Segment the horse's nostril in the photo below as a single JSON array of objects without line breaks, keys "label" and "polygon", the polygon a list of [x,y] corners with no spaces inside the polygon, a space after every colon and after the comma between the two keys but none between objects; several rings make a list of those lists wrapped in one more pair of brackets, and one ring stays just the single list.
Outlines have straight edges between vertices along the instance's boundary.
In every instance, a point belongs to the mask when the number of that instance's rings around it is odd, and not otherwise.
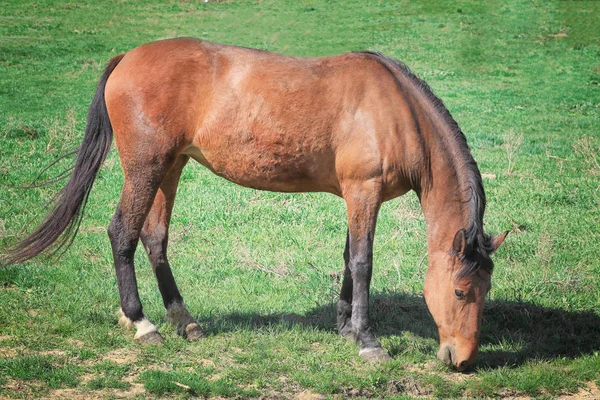
[{"label": "horse's nostril", "polygon": [[441,347],[437,355],[439,359],[447,365],[452,365],[452,352],[450,348],[451,347],[446,346],[442,347]]},{"label": "horse's nostril", "polygon": [[466,360],[457,364],[457,370],[462,372],[463,371],[468,367],[468,364]]}]

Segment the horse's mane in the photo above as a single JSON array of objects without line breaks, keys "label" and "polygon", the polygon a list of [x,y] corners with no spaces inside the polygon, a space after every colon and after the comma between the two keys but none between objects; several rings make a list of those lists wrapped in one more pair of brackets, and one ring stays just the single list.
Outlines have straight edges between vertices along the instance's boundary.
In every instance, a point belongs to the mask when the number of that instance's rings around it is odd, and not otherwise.
[{"label": "horse's mane", "polygon": [[[481,175],[476,163],[472,156],[464,134],[440,98],[435,95],[429,85],[413,73],[406,64],[398,60],[390,58],[378,52],[363,51],[359,53],[372,57],[389,70],[395,77],[399,73],[416,87],[439,114],[448,127],[447,131],[451,138],[450,142],[457,144],[451,147],[451,151],[463,162],[458,165],[459,170],[463,172],[465,176],[463,187],[465,201],[468,205],[469,215],[468,224],[465,230],[466,248],[460,256],[462,267],[458,272],[457,279],[474,274],[481,268],[490,273],[493,267],[492,263],[488,261],[492,248],[491,236],[484,233],[483,223],[486,201]],[[451,254],[455,256],[454,252],[450,250]]]}]

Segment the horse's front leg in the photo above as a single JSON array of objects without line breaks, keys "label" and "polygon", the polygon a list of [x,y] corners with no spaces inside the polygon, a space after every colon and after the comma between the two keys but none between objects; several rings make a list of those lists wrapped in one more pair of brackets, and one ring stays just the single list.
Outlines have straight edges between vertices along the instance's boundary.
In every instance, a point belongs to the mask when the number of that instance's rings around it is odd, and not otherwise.
[{"label": "horse's front leg", "polygon": [[[350,275],[343,280],[349,284],[342,287],[342,301],[347,302],[350,298],[351,306],[351,329],[353,337],[361,346],[359,355],[363,360],[371,362],[389,361],[390,357],[382,348],[371,329],[369,314],[369,292],[372,273],[373,245],[377,216],[381,203],[381,184],[377,179],[363,182],[355,182],[344,188],[344,197],[346,201],[348,210],[348,260],[347,264]],[[349,299],[350,286],[352,291]]]},{"label": "horse's front leg", "polygon": [[346,242],[343,256],[344,260],[344,273],[340,295],[337,307],[337,326],[339,334],[348,339],[354,339],[354,334],[353,334],[351,317],[352,315],[352,296],[353,286],[352,275],[349,266],[349,231],[346,237]]}]

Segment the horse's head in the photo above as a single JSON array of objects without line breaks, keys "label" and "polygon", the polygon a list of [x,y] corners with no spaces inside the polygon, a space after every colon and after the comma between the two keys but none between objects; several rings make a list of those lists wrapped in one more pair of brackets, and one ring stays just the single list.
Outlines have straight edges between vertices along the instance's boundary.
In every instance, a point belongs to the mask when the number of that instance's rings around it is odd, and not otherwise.
[{"label": "horse's head", "polygon": [[484,302],[485,298],[491,287],[491,275],[493,268],[493,263],[490,256],[503,242],[508,232],[498,237],[489,240],[488,246],[480,246],[467,241],[465,229],[461,229],[456,233],[450,252],[443,252],[430,255],[430,264],[425,281],[424,294],[429,309],[438,327],[440,342],[440,348],[437,355],[440,360],[449,365],[454,365],[459,371],[463,371],[475,361],[478,352],[480,331]]}]

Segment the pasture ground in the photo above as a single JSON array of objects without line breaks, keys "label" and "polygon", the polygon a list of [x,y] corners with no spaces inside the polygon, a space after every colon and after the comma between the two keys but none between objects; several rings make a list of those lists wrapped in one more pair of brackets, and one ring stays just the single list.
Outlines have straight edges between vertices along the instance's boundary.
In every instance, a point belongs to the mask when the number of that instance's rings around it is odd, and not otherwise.
[{"label": "pasture ground", "polygon": [[[316,56],[369,48],[403,60],[432,86],[463,129],[482,172],[488,199],[486,226],[492,232],[512,231],[495,257],[496,268],[484,318],[481,353],[477,367],[468,374],[456,373],[436,361],[437,333],[421,295],[427,261],[425,223],[413,193],[383,205],[376,239],[372,305],[375,330],[395,360],[379,367],[361,363],[355,346],[335,334],[334,319],[346,226],[343,201],[327,194],[283,194],[254,191],[230,184],[192,162],[184,172],[173,217],[170,258],[187,305],[209,335],[199,343],[186,343],[166,323],[160,297],[143,251],[136,254],[138,279],[145,311],[167,339],[160,347],[139,347],[132,334],[117,327],[118,296],[106,228],[117,203],[122,179],[117,153],[113,149],[96,182],[79,235],[72,248],[57,263],[40,259],[0,271],[0,397],[7,398],[233,397],[237,398],[458,397],[549,398],[572,395],[600,399],[600,1],[466,1],[398,2],[349,0],[342,2],[318,0],[204,2],[188,1],[5,1],[0,9],[0,251],[23,236],[44,214],[43,206],[61,185],[28,190],[11,187],[30,183],[48,163],[80,143],[86,114],[99,76],[108,58],[151,40],[186,35],[302,56]],[[43,176],[52,177],[69,165],[67,160]]]}]

